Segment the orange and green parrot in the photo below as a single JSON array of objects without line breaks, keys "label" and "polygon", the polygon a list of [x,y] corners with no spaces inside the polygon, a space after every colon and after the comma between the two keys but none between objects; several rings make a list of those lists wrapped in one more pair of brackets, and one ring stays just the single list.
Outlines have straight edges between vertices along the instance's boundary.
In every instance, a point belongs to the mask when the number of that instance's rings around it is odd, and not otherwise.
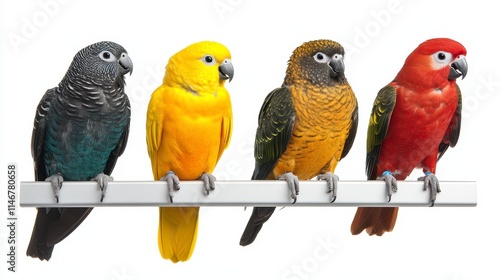
[{"label": "orange and green parrot", "polygon": [[[146,137],[148,152],[151,161],[154,179],[166,181],[168,188],[168,194],[171,202],[175,191],[179,190],[180,180],[204,180],[204,191],[208,194],[210,190],[214,190],[215,177],[211,174],[224,151],[228,147],[232,132],[232,109],[230,96],[224,85],[227,80],[231,81],[234,74],[230,51],[222,44],[210,41],[203,41],[188,46],[171,57],[168,62],[163,82],[152,94],[148,108],[146,126]],[[179,261],[187,261],[193,253],[197,236],[199,207],[161,207],[159,217],[158,245],[162,257],[175,263]]]},{"label": "orange and green parrot", "polygon": [[[254,148],[255,166],[252,180],[285,180],[291,192],[292,200],[296,201],[299,190],[299,180],[307,180],[316,176],[322,180],[326,180],[332,203],[336,198],[338,177],[333,173],[340,160],[347,155],[353,144],[357,130],[358,116],[358,106],[356,97],[344,74],[344,49],[339,43],[329,40],[315,40],[303,44],[295,49],[289,60],[285,78],[282,86],[270,92],[260,110]],[[275,207],[255,207],[240,240],[240,245],[245,246],[252,243],[264,224],[274,212]]]},{"label": "orange and green parrot", "polygon": [[[460,77],[464,78],[467,74],[466,49],[459,42],[446,38],[434,38],[421,43],[407,58],[403,66],[393,81],[379,91],[372,108],[367,135],[366,173],[369,180],[384,180],[387,188],[389,201],[393,192],[397,192],[397,180],[404,180],[416,168],[422,168],[425,176],[418,178],[424,182],[424,189],[430,188],[430,205],[433,206],[438,192],[440,192],[439,181],[435,175],[437,162],[450,146],[454,148],[459,138],[461,122],[461,92],[455,80]],[[351,224],[351,232],[355,235],[365,230],[370,235],[382,235],[393,230],[397,218],[398,208],[394,207],[359,207]]]}]

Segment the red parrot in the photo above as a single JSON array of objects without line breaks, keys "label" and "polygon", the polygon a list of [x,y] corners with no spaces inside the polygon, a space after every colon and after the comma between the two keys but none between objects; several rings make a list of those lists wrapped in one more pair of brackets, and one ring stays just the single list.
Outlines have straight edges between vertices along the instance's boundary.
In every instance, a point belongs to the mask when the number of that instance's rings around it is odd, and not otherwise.
[{"label": "red parrot", "polygon": [[[424,176],[418,179],[424,181],[424,189],[430,188],[430,205],[434,205],[436,194],[440,191],[439,182],[435,175],[437,162],[450,146],[454,148],[459,138],[461,122],[461,92],[455,80],[460,77],[464,78],[467,73],[466,50],[462,44],[447,38],[434,38],[421,43],[407,58],[403,66],[393,81],[379,91],[372,108],[367,135],[366,175],[369,180],[385,180],[390,201],[391,195],[397,191],[397,180],[404,180],[416,168],[423,168]],[[382,235],[393,230],[397,218],[398,208],[392,207],[359,207],[351,224],[351,232],[354,236],[365,230],[370,235]]]}]

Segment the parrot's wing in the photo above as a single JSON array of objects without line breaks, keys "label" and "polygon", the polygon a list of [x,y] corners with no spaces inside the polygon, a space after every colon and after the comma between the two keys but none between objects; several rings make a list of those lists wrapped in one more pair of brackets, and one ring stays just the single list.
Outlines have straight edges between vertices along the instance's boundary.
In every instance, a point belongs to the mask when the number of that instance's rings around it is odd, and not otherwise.
[{"label": "parrot's wing", "polygon": [[53,88],[46,91],[46,92],[40,101],[37,107],[32,134],[31,145],[31,149],[33,160],[34,160],[35,178],[36,181],[43,181],[48,177],[46,171],[44,161],[43,151],[46,127],[46,117],[49,112],[51,108],[51,103],[53,99],[56,95],[56,88]]},{"label": "parrot's wing", "polygon": [[341,157],[341,159],[345,157],[349,152],[353,145],[357,131],[358,123],[358,108],[357,99],[356,101],[356,106],[351,116],[351,125],[344,146]]},{"label": "parrot's wing", "polygon": [[[54,245],[62,240],[70,234],[84,219],[91,212],[92,208],[38,208],[35,224],[30,243],[27,250],[27,256],[37,257],[41,259],[49,260],[51,256]],[[52,107],[51,105],[53,100],[57,95],[56,88],[47,90],[39,103],[36,112],[33,129],[31,143],[31,151],[34,162],[35,176],[35,181],[44,181],[48,176],[45,166],[44,157],[44,143],[46,127],[46,118]]]},{"label": "parrot's wing", "polygon": [[103,174],[110,175],[113,170],[118,158],[118,157],[122,155],[126,147],[130,128],[130,121],[129,121],[123,131],[119,141],[116,146],[114,150],[111,153],[106,164]]},{"label": "parrot's wing", "polygon": [[442,157],[448,148],[449,146],[454,147],[458,141],[459,135],[460,135],[461,125],[462,98],[461,92],[459,86],[456,84],[456,88],[458,96],[458,102],[457,107],[449,125],[442,141],[439,146],[438,153],[438,161]]},{"label": "parrot's wing", "polygon": [[254,152],[256,163],[254,173],[251,179],[258,180],[265,179],[273,169],[277,161],[286,149],[291,137],[296,115],[291,96],[290,90],[286,87],[282,87],[274,90],[267,96],[260,110],[258,126],[256,134]]},{"label": "parrot's wing", "polygon": [[222,155],[224,151],[228,146],[231,138],[232,132],[232,115],[226,115],[222,117],[221,128],[221,142],[219,150],[217,162],[219,160]]},{"label": "parrot's wing", "polygon": [[380,90],[374,103],[370,117],[367,135],[367,149],[366,168],[366,172],[368,179],[375,179],[371,177],[377,175],[373,172],[377,162],[381,145],[386,136],[393,110],[396,103],[396,91],[394,87],[389,84]]},{"label": "parrot's wing", "polygon": [[[163,133],[163,121],[162,117],[163,115],[162,110],[158,110],[157,106],[161,106],[162,102],[156,102],[155,103],[153,99],[150,103],[150,107],[148,110],[146,128],[146,140],[149,157],[150,157],[155,178],[155,180],[160,178],[156,178],[158,173],[158,151],[161,144],[161,137]],[[152,97],[154,99],[154,92]],[[155,108],[151,107],[154,106]]]}]

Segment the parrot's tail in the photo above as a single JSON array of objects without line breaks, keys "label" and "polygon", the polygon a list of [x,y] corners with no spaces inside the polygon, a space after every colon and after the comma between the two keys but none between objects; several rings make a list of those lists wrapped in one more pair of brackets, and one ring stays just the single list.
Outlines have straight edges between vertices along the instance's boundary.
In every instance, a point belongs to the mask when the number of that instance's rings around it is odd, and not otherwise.
[{"label": "parrot's tail", "polygon": [[366,231],[370,236],[376,234],[374,235],[380,236],[387,232],[391,232],[395,225],[397,217],[398,209],[397,207],[359,207],[352,222],[351,227],[351,234],[356,235],[366,229]]},{"label": "parrot's tail", "polygon": [[74,231],[88,215],[92,210],[94,208],[38,208],[38,210],[31,238],[26,253],[28,256],[42,260],[50,260],[55,245],[61,241]]},{"label": "parrot's tail", "polygon": [[242,235],[240,241],[240,246],[245,246],[250,244],[254,241],[262,227],[265,222],[270,218],[274,211],[276,207],[254,207],[252,214]]},{"label": "parrot's tail", "polygon": [[199,207],[161,207],[160,210],[159,221],[158,244],[161,255],[164,259],[168,259],[175,263],[179,261],[187,261],[193,253],[197,237],[198,225]]}]

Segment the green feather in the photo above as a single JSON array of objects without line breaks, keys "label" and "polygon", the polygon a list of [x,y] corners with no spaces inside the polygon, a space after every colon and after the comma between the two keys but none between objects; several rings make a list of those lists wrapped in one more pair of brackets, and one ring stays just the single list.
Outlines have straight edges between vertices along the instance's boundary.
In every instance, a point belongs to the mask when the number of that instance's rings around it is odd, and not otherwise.
[{"label": "green feather", "polygon": [[378,160],[381,145],[386,136],[389,125],[392,112],[396,103],[396,89],[392,86],[388,85],[380,90],[374,103],[370,117],[367,135],[367,149],[366,168],[366,172],[368,179],[372,179],[372,173]]},{"label": "green feather", "polygon": [[272,170],[278,159],[284,152],[290,140],[295,119],[295,111],[289,89],[285,86],[274,90],[267,96],[261,108],[255,141],[254,154],[256,161],[255,171],[252,179],[265,179]]}]

